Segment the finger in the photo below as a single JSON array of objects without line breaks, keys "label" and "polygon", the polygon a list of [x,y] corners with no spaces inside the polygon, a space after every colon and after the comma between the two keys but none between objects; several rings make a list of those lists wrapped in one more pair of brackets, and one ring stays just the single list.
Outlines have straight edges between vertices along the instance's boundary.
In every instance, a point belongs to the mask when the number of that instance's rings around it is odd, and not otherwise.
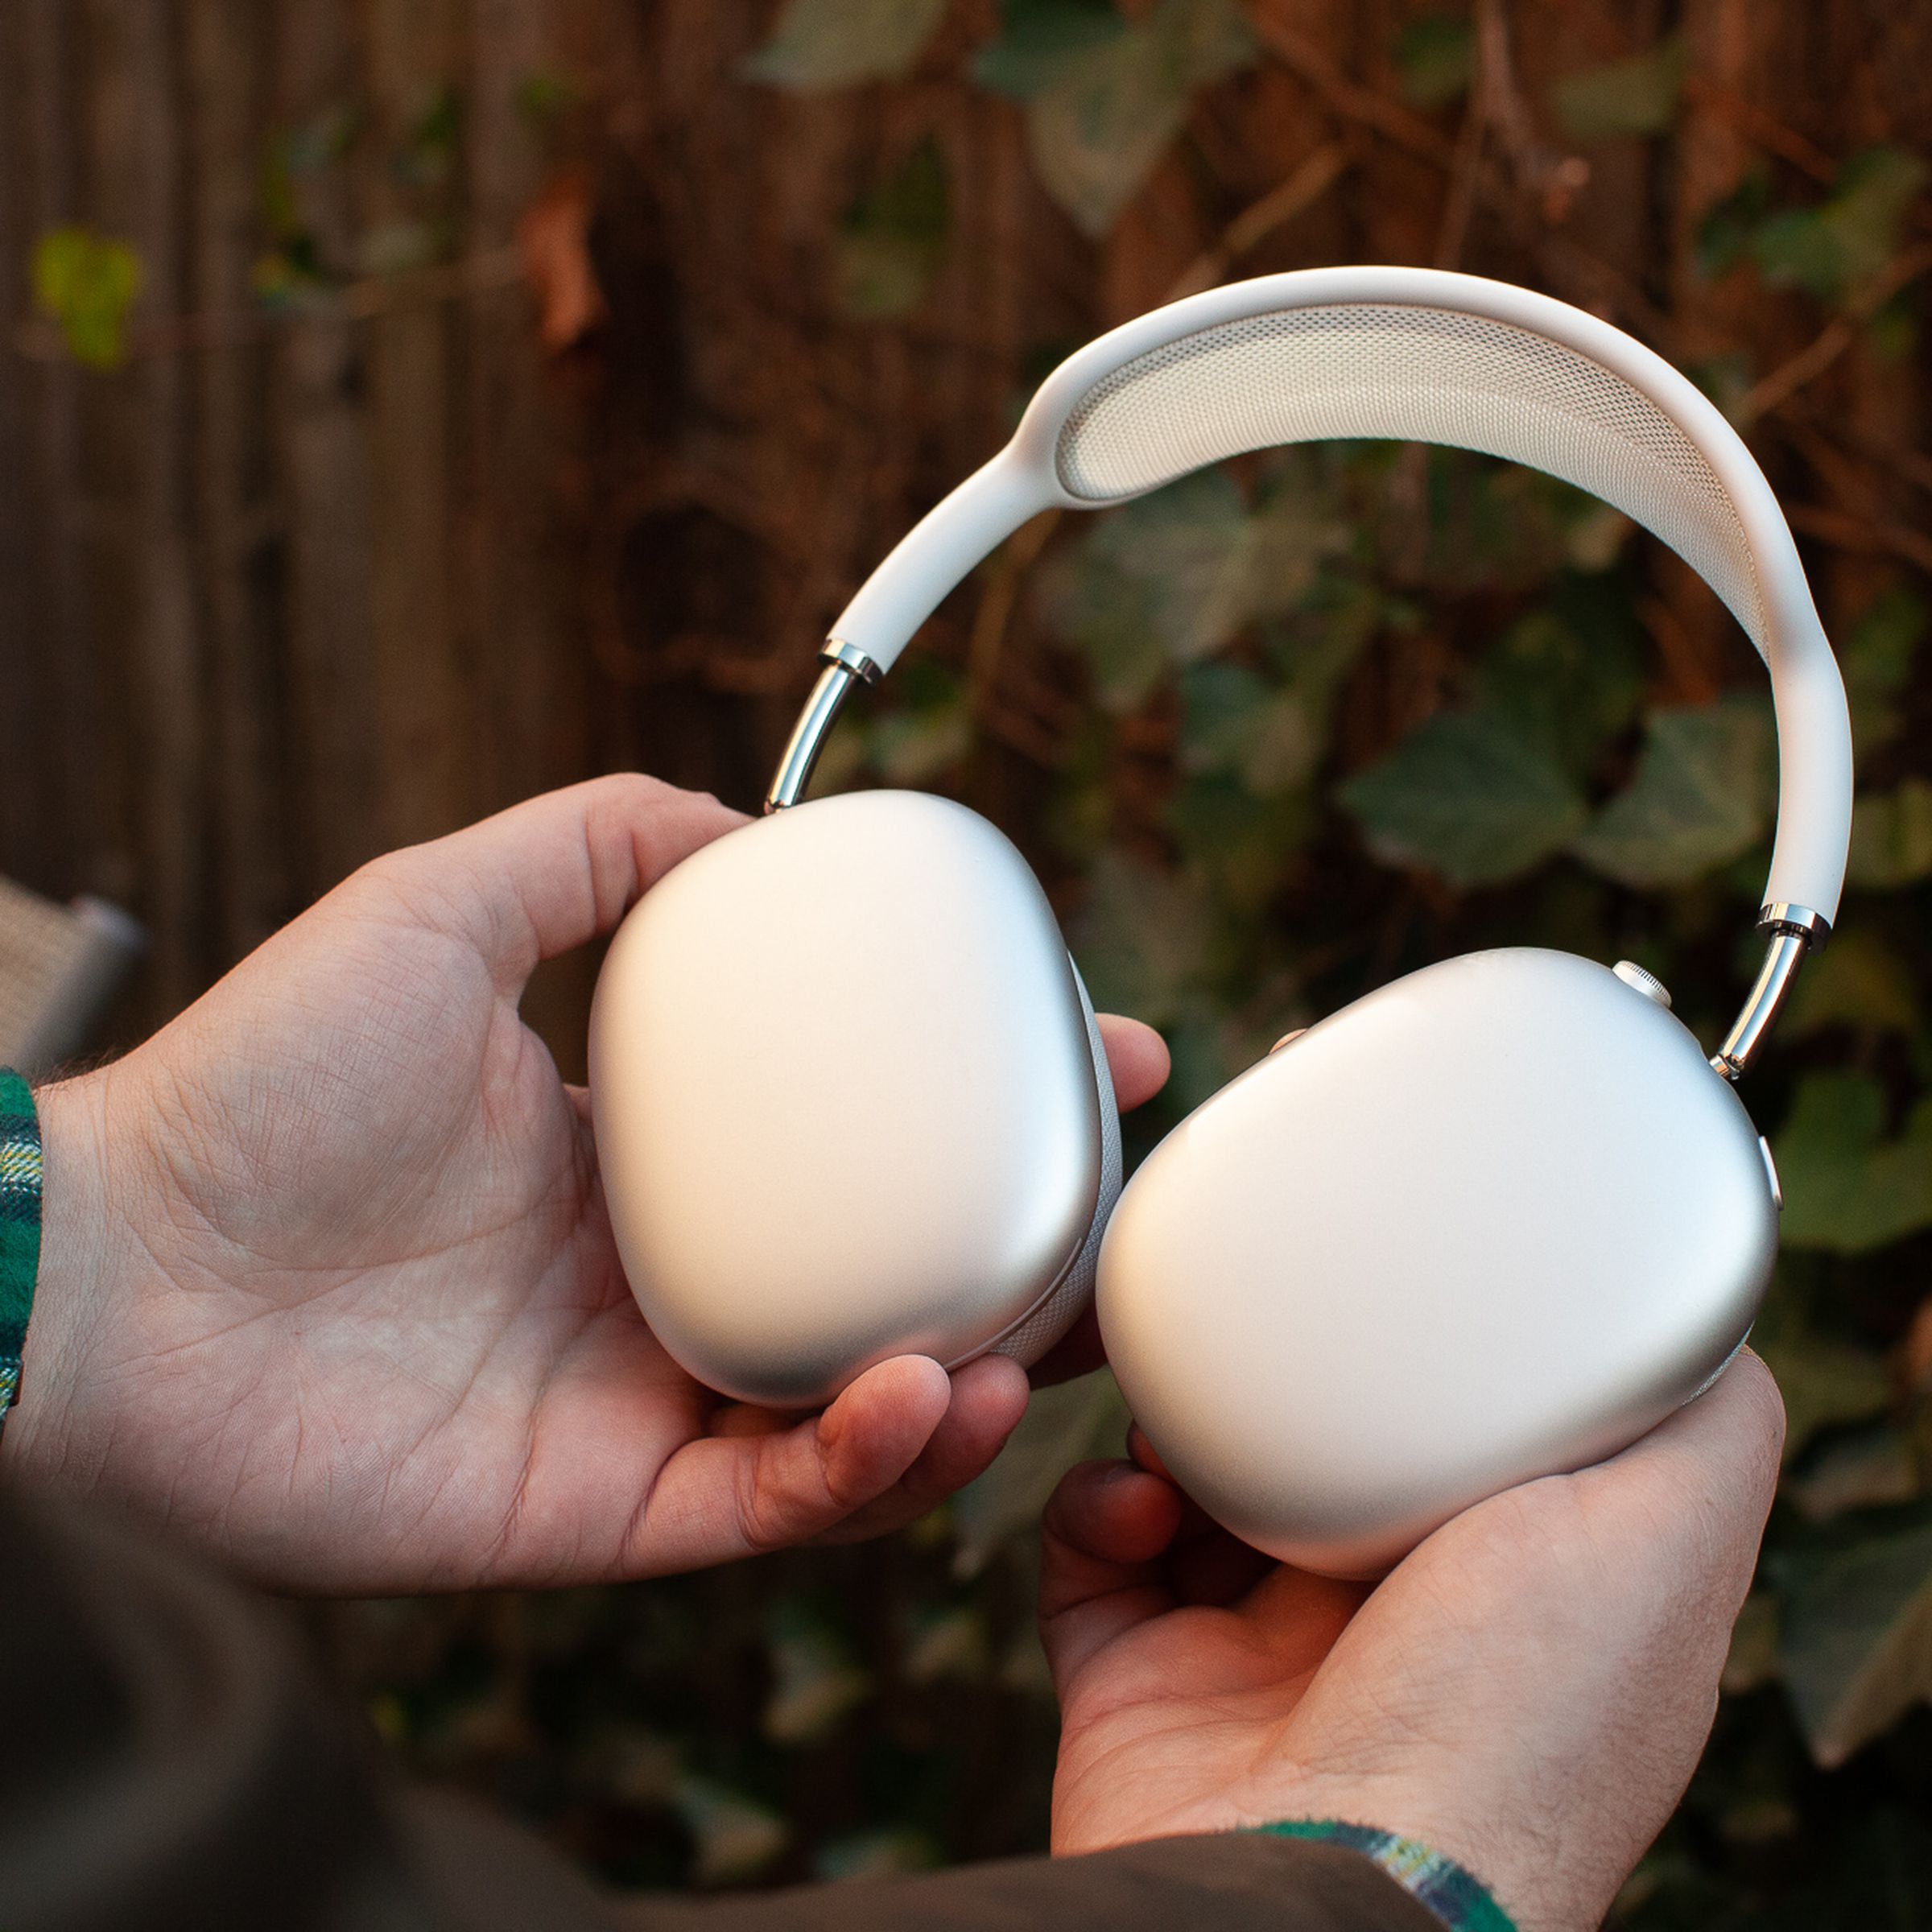
[{"label": "finger", "polygon": [[1158,1451],[1137,1424],[1130,1426],[1127,1440],[1127,1455],[1136,1465],[1150,1473],[1171,1482],[1174,1480]]},{"label": "finger", "polygon": [[916,1520],[984,1472],[992,1463],[1025,1413],[1030,1390],[1026,1373],[1008,1357],[989,1354],[952,1373],[950,1406],[926,1445],[897,1483],[874,1501],[857,1510],[828,1531],[825,1540],[842,1542],[879,1535]]},{"label": "finger", "polygon": [[1171,1486],[1121,1463],[1092,1462],[1071,1470],[1051,1499],[1043,1518],[1040,1620],[1042,1641],[1056,1685],[1063,1689],[1096,1652],[1125,1632],[1173,1608],[1173,1599],[1161,1581],[1159,1560],[1173,1540],[1181,1519],[1181,1500]]},{"label": "finger", "polygon": [[1165,1084],[1170,1070],[1170,1057],[1164,1042],[1155,1030],[1138,1021],[1110,1014],[1098,1015],[1098,1023],[1108,1063],[1118,1105],[1122,1111],[1132,1110],[1153,1097]]},{"label": "finger", "polygon": [[370,869],[410,898],[424,917],[461,929],[506,985],[519,987],[537,964],[611,931],[642,892],[688,854],[748,821],[711,796],[688,792],[637,774],[599,778],[533,799],[445,837],[390,855]]},{"label": "finger", "polygon": [[1760,1357],[1743,1350],[1710,1388],[1622,1454],[1574,1479],[1599,1537],[1612,1539],[1633,1561],[1643,1551],[1650,1564],[1663,1562],[1703,1575],[1722,1601],[1741,1602],[1754,1567],[1757,1546],[1776,1492],[1785,1430],[1784,1407],[1776,1383]]},{"label": "finger", "polygon": [[771,1434],[708,1436],[686,1444],[666,1462],[630,1534],[633,1549],[650,1551],[649,1561],[629,1567],[634,1575],[687,1569],[788,1546],[820,1536],[894,1487],[924,1451],[949,1410],[954,1389],[944,1370],[930,1358],[903,1356],[877,1365],[851,1384],[822,1414]]}]

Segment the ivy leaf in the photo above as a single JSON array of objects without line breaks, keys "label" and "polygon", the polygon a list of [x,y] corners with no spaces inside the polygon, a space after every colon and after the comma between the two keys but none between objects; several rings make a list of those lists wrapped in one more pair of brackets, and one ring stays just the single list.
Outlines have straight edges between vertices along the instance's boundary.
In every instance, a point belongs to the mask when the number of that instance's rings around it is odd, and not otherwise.
[{"label": "ivy leaf", "polygon": [[1360,824],[1371,849],[1387,864],[1426,867],[1456,888],[1490,884],[1520,876],[1563,848],[1585,821],[1587,809],[1571,781],[1548,750],[1510,719],[1490,709],[1433,716],[1412,732],[1384,758],[1340,788],[1340,799]]},{"label": "ivy leaf", "polygon": [[1897,250],[1904,225],[1930,171],[1921,159],[1901,149],[1877,147],[1846,162],[1831,199],[1814,208],[1790,210],[1770,216],[1758,226],[1752,250],[1765,279],[1775,285],[1798,285],[1826,300],[1840,300],[1882,267]]},{"label": "ivy leaf", "polygon": [[1750,171],[1734,190],[1707,208],[1699,225],[1695,262],[1700,275],[1712,280],[1728,272],[1750,252],[1757,231],[1770,210],[1772,185],[1769,167],[1761,167]]},{"label": "ivy leaf", "polygon": [[829,1734],[848,1711],[869,1694],[870,1681],[843,1641],[830,1629],[799,1614],[781,1609],[769,1647],[774,1681],[763,1715],[762,1727],[766,1736],[777,1744],[795,1744],[816,1740]]},{"label": "ivy leaf", "polygon": [[874,766],[888,784],[903,788],[928,785],[960,762],[972,746],[972,724],[968,704],[964,691],[948,702],[887,714],[873,729],[868,747]]},{"label": "ivy leaf", "polygon": [[1187,993],[1199,983],[1206,969],[1213,929],[1213,913],[1193,882],[1155,869],[1123,852],[1104,852],[1090,871],[1088,894],[1073,930],[1073,950],[1097,1009],[1133,1013],[1158,1026],[1179,1016]]},{"label": "ivy leaf", "polygon": [[1882,1422],[1824,1446],[1809,1462],[1802,1475],[1785,1483],[1783,1494],[1809,1522],[1827,1522],[1852,1511],[1911,1501],[1918,1493],[1918,1468],[1910,1443],[1897,1429]]},{"label": "ivy leaf", "polygon": [[1648,720],[1646,740],[1632,785],[1608,804],[1572,847],[1592,868],[1626,885],[1648,887],[1678,884],[1698,878],[1752,848],[1767,824],[1774,782],[1774,737],[1768,704],[1755,695],[1733,695],[1707,706],[1677,708],[1655,712]]},{"label": "ivy leaf", "polygon": [[1855,743],[1862,755],[1895,739],[1901,724],[1897,701],[1909,681],[1918,649],[1932,616],[1924,600],[1911,589],[1901,587],[1880,597],[1851,628],[1839,655],[1852,713]]},{"label": "ivy leaf", "polygon": [[911,70],[943,19],[947,0],[786,0],[770,38],[741,63],[739,72],[750,80],[799,93],[824,91],[870,80],[899,78]]},{"label": "ivy leaf", "polygon": [[972,64],[973,78],[985,89],[1024,101],[1077,76],[1081,59],[1125,35],[1128,24],[1110,0],[1004,0],[1001,37],[981,50]]},{"label": "ivy leaf", "polygon": [[1323,749],[1317,723],[1297,692],[1277,689],[1245,667],[1211,663],[1193,668],[1183,680],[1180,763],[1191,772],[1232,774],[1250,795],[1265,798],[1306,782]]},{"label": "ivy leaf", "polygon": [[1227,470],[1203,470],[1104,517],[1080,547],[1045,576],[1042,591],[1050,625],[1088,655],[1103,702],[1115,709],[1129,709],[1141,702],[1171,666],[1201,658],[1234,634],[1249,619],[1253,605],[1253,543],[1245,501]]},{"label": "ivy leaf", "polygon": [[1255,39],[1238,0],[1159,0],[1146,18],[1065,56],[1057,78],[1029,98],[1027,134],[1034,163],[1048,192],[1084,233],[1096,237],[1106,232],[1182,129],[1197,90],[1253,63]]},{"label": "ivy leaf", "polygon": [[836,302],[842,312],[859,320],[886,320],[904,316],[919,307],[944,258],[950,225],[950,194],[944,158],[935,140],[929,137],[913,150],[899,167],[848,208],[835,247]]},{"label": "ivy leaf", "polygon": [[1674,121],[1687,68],[1686,49],[1680,37],[1673,35],[1647,52],[1567,76],[1554,89],[1557,119],[1572,139],[1586,142],[1623,136],[1647,136],[1666,131]]},{"label": "ivy leaf", "polygon": [[791,1831],[784,1820],[763,1804],[709,1780],[691,1776],[679,1781],[673,1801],[694,1841],[696,1854],[694,1878],[701,1885],[721,1885],[749,1879],[769,1864],[787,1844]]},{"label": "ivy leaf", "polygon": [[1893,1389],[1883,1362],[1870,1351],[1812,1327],[1795,1306],[1782,1276],[1751,1334],[1751,1344],[1771,1368],[1784,1400],[1787,1419],[1784,1459],[1787,1466],[1796,1461],[1821,1430],[1880,1416],[1890,1405]]},{"label": "ivy leaf", "polygon": [[1932,1100],[1919,1104],[1897,1139],[1885,1139],[1885,1093],[1873,1079],[1860,1072],[1808,1075],[1798,1085],[1790,1115],[1773,1146],[1785,1199],[1781,1236],[1786,1247],[1852,1254],[1876,1250],[1932,1224]]},{"label": "ivy leaf", "polygon": [[142,270],[138,255],[129,244],[102,237],[81,225],[58,228],[41,237],[32,254],[31,275],[35,300],[41,312],[60,328],[70,353],[84,365],[104,370],[118,368],[126,358],[126,317],[142,287]]},{"label": "ivy leaf", "polygon": [[1854,886],[1869,890],[1895,890],[1932,876],[1932,782],[1909,777],[1890,792],[1861,795],[1855,803],[1847,877]]},{"label": "ivy leaf", "polygon": [[[1529,615],[1511,627],[1484,654],[1471,681],[1476,706],[1513,719],[1523,733],[1546,747],[1561,766],[1580,777],[1585,774],[1605,744],[1629,724],[1640,704],[1644,679],[1643,653],[1638,634],[1626,610],[1612,607],[1610,599],[1578,595]],[[1567,614],[1581,617],[1581,622],[1565,621]]]},{"label": "ivy leaf", "polygon": [[1195,774],[1174,791],[1162,816],[1183,860],[1197,869],[1224,904],[1236,913],[1254,913],[1264,906],[1279,887],[1290,861],[1315,829],[1318,815],[1315,802],[1304,787],[1258,794],[1230,770]]},{"label": "ivy leaf", "polygon": [[1922,1020],[1912,975],[1901,960],[1867,929],[1855,928],[1834,938],[1833,943],[1808,963],[1781,1024],[1786,1037],[1798,1038],[1831,1025],[1845,1025],[1864,1030],[1917,1034]]},{"label": "ivy leaf", "polygon": [[1474,35],[1467,19],[1431,14],[1405,23],[1397,36],[1394,56],[1403,94],[1412,105],[1426,110],[1444,107],[1468,92],[1474,68]]},{"label": "ivy leaf", "polygon": [[1814,1757],[1826,1768],[1836,1767],[1932,1691],[1932,1509],[1922,1505],[1885,1514],[1881,1527],[1869,1518],[1807,1550],[1790,1552],[1784,1558],[1781,1671]]}]

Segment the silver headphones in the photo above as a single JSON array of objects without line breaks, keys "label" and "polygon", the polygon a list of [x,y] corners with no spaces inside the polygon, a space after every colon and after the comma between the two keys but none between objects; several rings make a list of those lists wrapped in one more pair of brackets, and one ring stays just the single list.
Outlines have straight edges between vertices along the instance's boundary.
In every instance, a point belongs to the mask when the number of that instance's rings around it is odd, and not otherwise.
[{"label": "silver headphones", "polygon": [[[1142,316],[1090,344],[1047,378],[1008,446],[927,515],[885,559],[840,617],[761,819],[687,859],[631,912],[613,943],[592,1009],[590,1083],[604,1184],[624,1266],[653,1329],[694,1376],[730,1395],[785,1407],[819,1404],[873,1361],[913,1351],[954,1365],[993,1349],[1032,1362],[1096,1298],[1108,1357],[1136,1418],[1182,1485],[1227,1527],[1282,1559],[1335,1574],[1373,1574],[1461,1508],[1518,1480],[1583,1465],[1625,1446],[1713,1380],[1748,1332],[1774,1261],[1778,1199],[1769,1154],[1734,1091],[1837,910],[1850,828],[1852,753],[1845,696],[1786,524],[1759,469],[1715,407],[1649,349],[1585,312],[1518,288],[1456,274],[1373,266],[1287,274],[1216,289]],[[1770,669],[1781,783],[1759,977],[1717,1055],[1708,1059],[1649,974],[1537,948],[1497,949],[1439,963],[1380,989],[1293,1038],[1189,1115],[1121,1191],[1119,1123],[1091,1006],[1040,887],[1012,844],[976,814],[934,796],[879,791],[799,803],[825,734],[852,687],[881,677],[947,591],[1036,512],[1119,503],[1237,452],[1341,436],[1454,444],[1534,466],[1591,492],[1649,527],[1695,566],[1740,621]]]}]

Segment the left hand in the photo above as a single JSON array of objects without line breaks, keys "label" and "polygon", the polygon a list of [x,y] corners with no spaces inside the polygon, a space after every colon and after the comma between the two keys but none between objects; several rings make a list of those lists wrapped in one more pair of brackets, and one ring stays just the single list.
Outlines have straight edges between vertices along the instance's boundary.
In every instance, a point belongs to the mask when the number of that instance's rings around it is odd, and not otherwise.
[{"label": "left hand", "polygon": [[[1025,1409],[1027,1377],[997,1356],[948,1374],[929,1358],[892,1359],[859,1377],[820,1415],[803,1421],[723,1401],[687,1377],[650,1334],[622,1276],[605,1213],[586,1104],[518,1014],[535,964],[611,931],[634,899],[683,856],[743,822],[714,799],[621,776],[542,797],[453,836],[374,861],[255,952],[193,1007],[126,1059],[41,1092],[47,1187],[42,1281],[27,1342],[23,1401],[7,1426],[0,1463],[44,1487],[103,1496],[186,1533],[231,1563],[279,1587],[371,1592],[618,1579],[680,1570],[815,1538],[865,1536],[910,1521],[987,1466]],[[1165,1051],[1146,1028],[1102,1022],[1123,1104],[1146,1100],[1165,1078]]]},{"label": "left hand", "polygon": [[1141,1468],[1091,1463],[1070,1473],[1048,1509],[1042,1590],[1042,1631],[1063,1710],[1052,1828],[1056,1852],[1306,1818],[1334,1818],[1398,1832],[1455,1859],[1488,1886],[1523,1932],[1591,1932],[1683,1791],[1709,1732],[1729,1637],[1776,1485],[1784,1416],[1764,1364],[1746,1352],[1703,1394],[1624,1453],[1596,1468],[1530,1483],[1479,1504],[1433,1534],[1378,1586],[1339,1582],[1278,1567],[1192,1513],[1140,1441]]}]

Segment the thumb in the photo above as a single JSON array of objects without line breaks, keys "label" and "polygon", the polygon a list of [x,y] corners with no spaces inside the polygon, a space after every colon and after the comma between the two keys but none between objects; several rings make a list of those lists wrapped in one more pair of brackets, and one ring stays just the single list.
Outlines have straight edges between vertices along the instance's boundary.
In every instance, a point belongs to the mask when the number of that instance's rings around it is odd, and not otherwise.
[{"label": "thumb", "polygon": [[518,991],[538,964],[609,933],[642,893],[684,857],[748,820],[710,795],[686,791],[639,774],[605,776],[539,796],[446,836],[390,854],[369,868],[404,895],[419,916],[473,943],[506,990]]}]

